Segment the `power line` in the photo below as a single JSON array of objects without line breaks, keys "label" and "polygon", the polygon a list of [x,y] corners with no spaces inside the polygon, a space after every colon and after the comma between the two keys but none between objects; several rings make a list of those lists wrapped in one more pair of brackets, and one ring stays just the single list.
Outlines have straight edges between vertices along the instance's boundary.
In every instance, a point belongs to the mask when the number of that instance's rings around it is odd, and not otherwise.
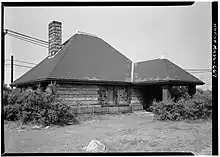
[{"label": "power line", "polygon": [[213,72],[211,71],[197,71],[193,72],[189,72],[192,73],[202,73]]},{"label": "power line", "polygon": [[8,35],[16,38],[21,40],[26,41],[30,43],[38,45],[43,47],[48,48],[48,47],[40,44],[36,42],[33,42],[30,40],[16,35],[8,33]]},{"label": "power line", "polygon": [[[13,65],[21,67],[32,68],[34,67],[28,66],[17,64],[13,64]],[[9,64],[4,64],[7,65],[11,65]]]},{"label": "power line", "polygon": [[184,70],[191,71],[211,71],[213,69],[186,69]]},{"label": "power line", "polygon": [[12,36],[18,39],[29,42],[33,44],[35,44],[43,47],[48,48],[48,46],[40,45],[43,43],[38,43],[34,41],[34,42],[30,40],[19,36],[14,34],[8,33],[9,36]]},{"label": "power line", "polygon": [[30,41],[36,43],[47,46],[49,45],[44,43],[31,39],[31,38],[24,37],[16,34],[10,33],[8,32],[7,34],[12,36],[15,37],[22,38],[22,39]]},{"label": "power line", "polygon": [[48,45],[48,42],[40,39],[38,39],[34,37],[29,36],[24,34],[19,33],[8,29],[3,29],[7,32],[9,32],[22,36],[33,39],[34,40],[38,40],[36,41],[41,42]]},{"label": "power line", "polygon": [[[18,60],[13,60],[17,62],[30,64],[36,65],[38,64],[34,63],[24,61]],[[6,59],[6,61],[10,61],[10,59]]]},{"label": "power line", "polygon": [[25,36],[22,35],[9,32],[6,34],[10,34],[15,35],[22,38],[33,41],[34,42],[39,43],[44,45],[48,45],[49,44],[44,42],[34,39],[36,38],[31,38],[27,37],[24,35]]},{"label": "power line", "polygon": [[14,60],[14,61],[24,63],[30,64],[37,65],[36,63],[25,62],[25,61]]}]

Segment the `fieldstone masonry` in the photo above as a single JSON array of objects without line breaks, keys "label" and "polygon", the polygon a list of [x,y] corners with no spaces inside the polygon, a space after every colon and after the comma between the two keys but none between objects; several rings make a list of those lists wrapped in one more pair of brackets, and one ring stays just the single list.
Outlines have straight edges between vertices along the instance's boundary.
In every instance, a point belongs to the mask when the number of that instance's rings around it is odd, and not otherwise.
[{"label": "fieldstone masonry", "polygon": [[76,113],[112,113],[123,112],[127,112],[135,110],[141,110],[143,109],[140,92],[138,90],[132,89],[130,91],[130,100],[128,100],[127,104],[120,105],[114,104],[109,106],[109,105],[105,106],[100,100],[100,94],[99,90],[103,88],[102,86],[94,85],[70,85],[60,84],[58,88],[57,89],[57,93],[58,95],[57,100],[61,100],[65,103],[71,106]]}]

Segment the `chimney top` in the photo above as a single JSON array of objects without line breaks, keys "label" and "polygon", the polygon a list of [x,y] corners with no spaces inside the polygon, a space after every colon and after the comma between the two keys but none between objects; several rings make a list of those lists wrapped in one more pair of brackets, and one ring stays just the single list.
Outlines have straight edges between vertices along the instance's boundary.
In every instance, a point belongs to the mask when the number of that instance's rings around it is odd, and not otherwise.
[{"label": "chimney top", "polygon": [[50,25],[54,24],[58,24],[62,25],[62,23],[58,21],[53,21],[48,24]]},{"label": "chimney top", "polygon": [[58,21],[53,21],[48,25],[49,27],[48,31],[49,41],[49,46],[48,57],[54,56],[62,47],[62,23]]}]

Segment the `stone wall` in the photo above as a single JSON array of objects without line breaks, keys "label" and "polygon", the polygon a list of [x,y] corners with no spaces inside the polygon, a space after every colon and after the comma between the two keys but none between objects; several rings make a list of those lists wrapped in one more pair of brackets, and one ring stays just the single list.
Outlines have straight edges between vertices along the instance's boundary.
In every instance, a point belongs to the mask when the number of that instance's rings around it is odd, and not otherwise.
[{"label": "stone wall", "polygon": [[100,94],[100,90],[103,90],[103,86],[93,85],[75,85],[59,84],[57,91],[58,96],[57,99],[71,106],[76,113],[109,113],[124,112],[128,112],[132,110],[137,110],[141,109],[140,105],[137,104],[133,102],[135,98],[131,100],[133,104],[129,106],[129,102],[125,105],[122,106],[120,105],[113,104],[109,106],[108,104],[102,104],[103,102]]},{"label": "stone wall", "polygon": [[65,103],[66,103],[71,106],[82,106],[95,104],[99,104],[98,97],[100,96],[98,95],[99,87],[97,86],[91,85],[85,86],[87,85],[59,85],[59,87],[57,89],[58,99],[60,99]]}]

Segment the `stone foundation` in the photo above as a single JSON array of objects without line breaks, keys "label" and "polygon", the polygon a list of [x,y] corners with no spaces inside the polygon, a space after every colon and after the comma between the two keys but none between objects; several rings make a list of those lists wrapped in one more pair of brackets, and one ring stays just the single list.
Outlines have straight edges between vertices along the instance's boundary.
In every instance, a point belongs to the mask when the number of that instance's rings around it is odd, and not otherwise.
[{"label": "stone foundation", "polygon": [[86,113],[114,113],[125,112],[129,112],[131,111],[131,107],[129,106],[115,106],[107,107],[99,105],[89,105],[87,106],[82,106],[72,107],[75,113],[81,114]]}]

